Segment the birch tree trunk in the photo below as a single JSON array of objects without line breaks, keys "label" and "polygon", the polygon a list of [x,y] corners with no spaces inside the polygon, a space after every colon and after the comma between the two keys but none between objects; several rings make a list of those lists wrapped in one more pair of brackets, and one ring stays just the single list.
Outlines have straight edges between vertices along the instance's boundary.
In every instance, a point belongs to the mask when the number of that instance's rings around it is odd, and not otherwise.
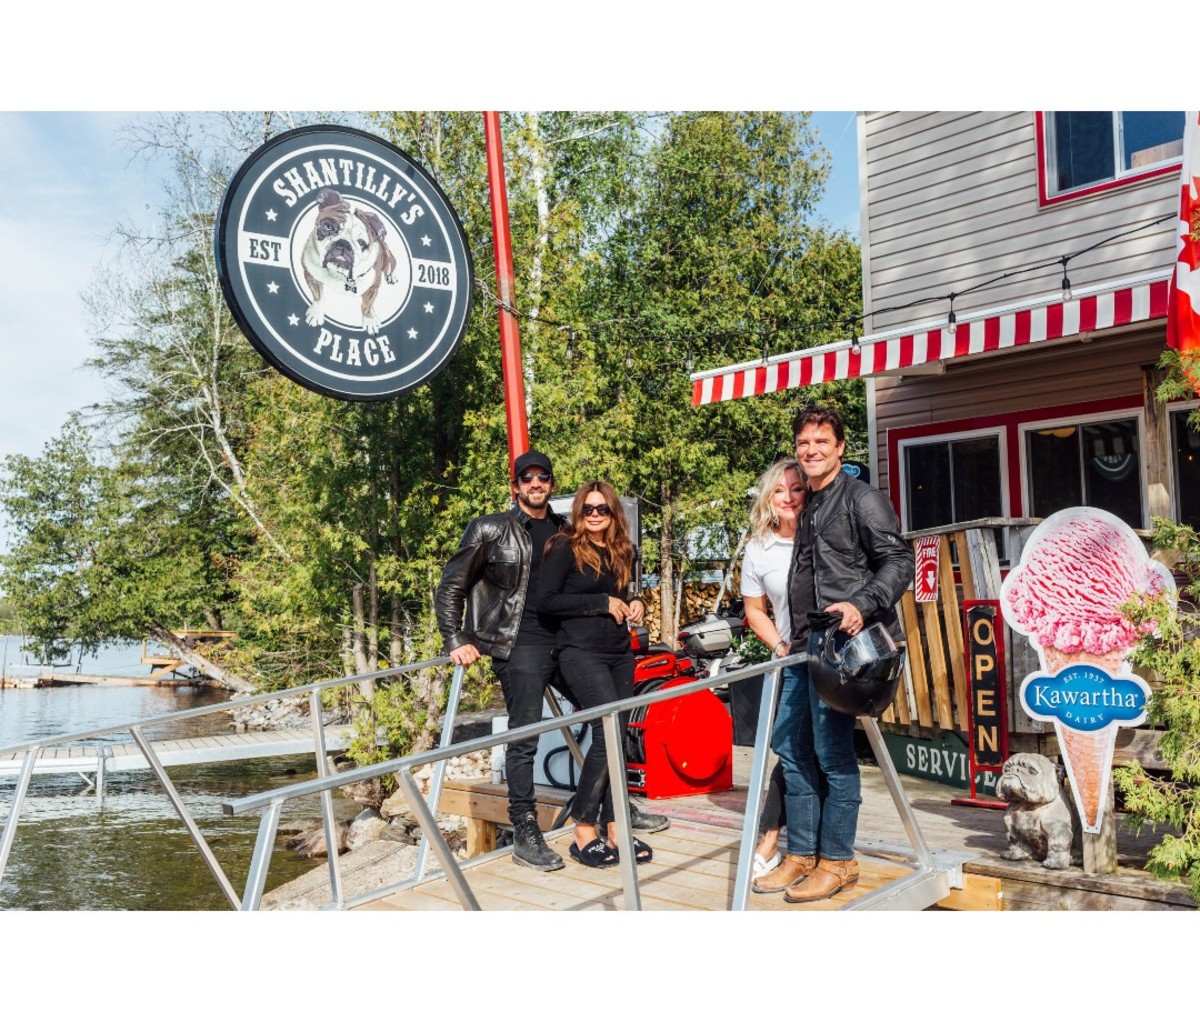
[{"label": "birch tree trunk", "polygon": [[660,483],[660,499],[662,510],[662,521],[660,533],[660,602],[662,620],[660,641],[673,648],[676,646],[679,627],[675,607],[675,589],[674,566],[672,553],[673,543],[673,524],[670,488],[669,483],[665,480]]}]

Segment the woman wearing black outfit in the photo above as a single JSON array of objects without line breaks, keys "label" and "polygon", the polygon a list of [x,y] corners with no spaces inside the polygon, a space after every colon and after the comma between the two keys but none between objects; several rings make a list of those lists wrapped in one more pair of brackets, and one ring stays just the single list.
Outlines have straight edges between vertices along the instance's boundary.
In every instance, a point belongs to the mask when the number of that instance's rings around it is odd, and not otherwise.
[{"label": "woman wearing black outfit", "polygon": [[[625,600],[632,584],[634,551],[621,505],[613,488],[607,482],[595,481],[584,484],[574,496],[570,529],[552,538],[547,544],[541,565],[538,613],[559,619],[558,647],[560,672],[584,710],[633,695],[634,660],[626,621],[637,625],[645,614],[645,605],[638,595]],[[575,841],[569,849],[572,858],[588,866],[605,869],[618,863],[612,792],[609,782],[603,721],[591,722],[591,742],[583,764],[573,806]],[[637,863],[649,862],[653,853],[646,843],[633,839]],[[628,714],[622,714],[621,727],[623,734]]]}]

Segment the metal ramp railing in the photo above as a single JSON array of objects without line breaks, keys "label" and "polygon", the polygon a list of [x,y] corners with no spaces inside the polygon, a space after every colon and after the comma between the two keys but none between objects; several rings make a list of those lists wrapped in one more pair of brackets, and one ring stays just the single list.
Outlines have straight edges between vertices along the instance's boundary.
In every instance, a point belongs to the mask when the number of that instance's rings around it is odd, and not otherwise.
[{"label": "metal ramp railing", "polygon": [[[320,711],[321,691],[366,680],[393,678],[450,664],[446,657],[259,695],[99,730],[63,736],[0,750],[0,754],[25,752],[12,806],[0,840],[0,881],[4,872],[39,749],[128,730],[135,740],[232,908],[250,911],[260,909],[283,806],[290,799],[319,794],[328,857],[331,909],[353,908],[444,875],[463,909],[480,909],[465,874],[438,827],[436,820],[447,762],[452,758],[491,748],[496,744],[532,739],[551,731],[560,731],[577,754],[570,728],[602,718],[605,731],[610,781],[623,788],[626,770],[619,715],[625,711],[758,677],[765,678],[730,909],[741,912],[747,908],[758,821],[766,791],[769,741],[782,668],[807,661],[807,652],[565,715],[552,699],[553,719],[457,743],[451,741],[462,690],[463,668],[454,668],[439,746],[435,749],[337,773],[329,770]],[[309,697],[318,777],[223,803],[226,816],[260,811],[259,828],[244,890],[239,898],[142,732],[147,727],[270,700],[305,695]],[[348,898],[343,895],[332,805],[333,789],[393,773],[423,833],[413,871],[409,879]],[[963,885],[960,859],[935,855],[926,842],[874,719],[860,718],[912,848],[906,874],[843,906],[854,910],[927,908]],[[619,836],[621,880],[626,910],[642,908],[626,800],[615,799],[614,808]],[[430,763],[433,767],[428,800],[423,796],[411,772]],[[430,849],[436,852],[441,869],[428,870]]]}]

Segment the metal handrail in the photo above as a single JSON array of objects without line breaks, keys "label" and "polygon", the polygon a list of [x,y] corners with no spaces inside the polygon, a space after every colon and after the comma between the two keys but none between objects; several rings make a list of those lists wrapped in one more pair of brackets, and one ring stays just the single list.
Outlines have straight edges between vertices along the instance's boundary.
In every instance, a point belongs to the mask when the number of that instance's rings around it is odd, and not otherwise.
[{"label": "metal handrail", "polygon": [[[252,911],[260,907],[283,805],[288,799],[320,794],[328,857],[332,908],[346,908],[416,885],[426,878],[427,850],[436,849],[442,869],[433,875],[444,875],[464,908],[476,910],[480,907],[435,820],[447,760],[505,743],[525,741],[557,729],[571,742],[571,726],[603,718],[609,779],[615,790],[625,790],[627,779],[619,716],[626,711],[765,676],[731,908],[743,911],[747,906],[758,821],[766,791],[769,743],[781,673],[785,668],[807,662],[807,652],[562,715],[554,702],[555,718],[456,743],[451,742],[465,670],[455,666],[438,748],[332,774],[328,770],[318,695],[321,690],[367,680],[397,676],[451,663],[447,657],[246,697],[115,726],[45,739],[3,749],[0,753],[25,752],[13,805],[0,838],[0,880],[3,875],[37,754],[46,746],[129,730],[233,908]],[[233,815],[260,810],[262,815],[245,889],[240,900],[141,731],[145,727],[309,693],[319,778],[222,803],[223,813]],[[346,899],[342,895],[332,807],[333,789],[394,773],[423,832],[416,865],[409,880]],[[902,899],[935,874],[936,864],[899,780],[874,719],[863,716],[862,722],[915,852],[915,873],[884,885],[871,896],[871,907]],[[626,909],[641,908],[627,799],[614,799]],[[428,799],[422,797],[411,770],[435,763]]]},{"label": "metal handrail", "polygon": [[[757,823],[765,790],[768,743],[780,673],[784,668],[808,661],[808,653],[802,653],[608,703],[474,739],[341,772],[334,777],[300,782],[223,803],[223,812],[232,816],[261,809],[260,827],[241,908],[253,911],[260,907],[282,805],[289,800],[394,773],[429,844],[435,848],[445,876],[464,908],[477,911],[479,906],[456,859],[436,824],[436,808],[441,795],[431,790],[429,800],[423,799],[410,773],[413,769],[491,748],[497,744],[534,740],[543,734],[603,718],[609,780],[615,790],[624,790],[627,782],[619,715],[626,711],[763,676],[768,678],[762,695],[753,766],[751,791],[758,791],[753,813],[747,803],[733,908],[744,909],[748,894],[753,849],[757,835]],[[614,800],[623,886],[628,909],[641,908],[627,801],[619,798]],[[358,896],[355,904],[416,884],[421,878]]]},{"label": "metal handrail", "polygon": [[[143,732],[145,728],[272,701],[308,694],[318,773],[324,777],[330,776],[325,754],[324,723],[321,718],[319,695],[321,691],[364,681],[396,677],[450,664],[450,658],[444,656],[382,670],[347,676],[280,690],[239,697],[225,702],[90,730],[49,737],[0,749],[0,755],[9,756],[24,753],[12,805],[0,837],[0,881],[4,875],[35,764],[42,749],[115,733],[129,732],[181,820],[225,897],[236,910],[240,905],[236,892]],[[337,848],[334,839],[332,796],[326,793],[322,798],[322,819],[328,849],[331,889],[334,905],[342,905]],[[447,743],[462,684],[463,669],[456,666],[452,676],[451,701],[443,730],[443,745]],[[97,767],[97,792],[103,788],[104,761],[102,756]],[[439,772],[437,788],[440,792],[441,776]]]},{"label": "metal handrail", "polygon": [[342,677],[285,689],[237,697],[221,703],[136,720],[118,725],[55,736],[17,745],[0,748],[0,756],[20,753],[36,746],[42,748],[130,730],[135,726],[143,728],[221,712],[284,698],[289,698],[362,681],[376,680],[449,664],[451,659],[445,656],[392,668]]}]

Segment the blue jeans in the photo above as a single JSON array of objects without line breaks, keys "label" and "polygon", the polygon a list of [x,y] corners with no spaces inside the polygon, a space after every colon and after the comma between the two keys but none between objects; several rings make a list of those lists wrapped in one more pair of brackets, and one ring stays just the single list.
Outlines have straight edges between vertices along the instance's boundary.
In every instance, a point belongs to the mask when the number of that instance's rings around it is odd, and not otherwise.
[{"label": "blue jeans", "polygon": [[852,859],[861,791],[860,775],[854,747],[855,718],[831,709],[819,697],[810,682],[807,664],[784,669],[778,710],[770,745],[779,757],[785,780],[787,849],[790,854],[804,856],[818,855],[829,860]]}]

